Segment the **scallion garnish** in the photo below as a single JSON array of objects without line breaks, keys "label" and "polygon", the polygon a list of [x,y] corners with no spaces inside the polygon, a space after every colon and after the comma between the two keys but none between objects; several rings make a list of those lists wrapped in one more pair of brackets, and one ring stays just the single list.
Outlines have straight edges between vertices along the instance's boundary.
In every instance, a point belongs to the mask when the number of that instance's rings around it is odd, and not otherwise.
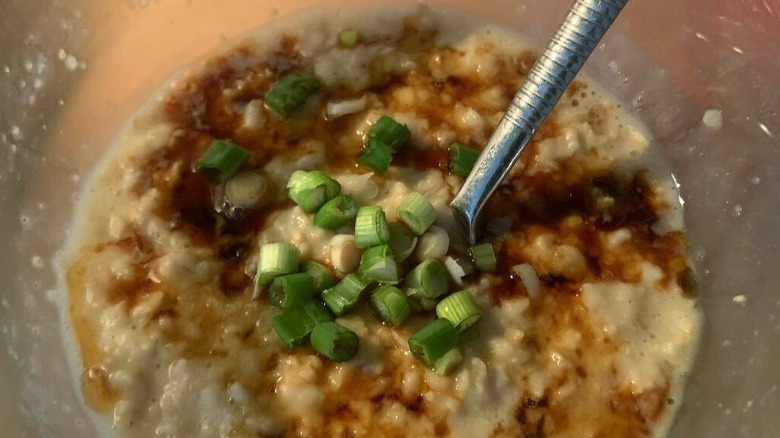
[{"label": "scallion garnish", "polygon": [[314,218],[314,224],[320,228],[333,230],[345,225],[355,218],[359,208],[358,204],[352,197],[344,195],[339,195],[325,203],[318,211]]},{"label": "scallion garnish", "polygon": [[321,301],[310,300],[301,305],[286,309],[279,314],[273,317],[272,324],[274,330],[281,340],[288,348],[292,348],[306,341],[314,328],[319,323],[329,321],[333,319]]},{"label": "scallion garnish", "polygon": [[424,234],[420,236],[415,253],[416,258],[419,260],[423,260],[431,258],[440,258],[446,255],[449,248],[450,241],[448,232],[443,228],[436,226],[431,226]]},{"label": "scallion garnish", "polygon": [[343,362],[351,359],[356,355],[359,347],[359,339],[356,333],[332,321],[321,323],[315,326],[311,334],[311,342],[314,349],[321,354],[336,362]]},{"label": "scallion garnish", "polygon": [[497,265],[497,259],[493,248],[491,244],[486,242],[486,243],[479,244],[471,247],[470,250],[474,263],[479,270],[484,271],[491,271],[495,269]]},{"label": "scallion garnish", "polygon": [[411,192],[400,204],[397,209],[397,213],[400,219],[417,235],[421,235],[433,224],[436,219],[436,211],[432,204],[422,194],[415,192]]},{"label": "scallion garnish", "polygon": [[389,245],[380,245],[369,248],[363,253],[360,264],[360,274],[367,279],[376,281],[381,283],[394,284],[399,281],[399,273],[397,263]]},{"label": "scallion garnish", "polygon": [[387,243],[389,240],[389,231],[384,211],[378,206],[364,206],[359,209],[356,216],[355,229],[356,247],[363,248]]},{"label": "scallion garnish", "polygon": [[308,316],[314,323],[315,325],[320,322],[331,321],[333,320],[333,316],[328,309],[328,307],[323,301],[319,300],[310,300],[301,306],[304,311]]},{"label": "scallion garnish", "polygon": [[309,273],[296,273],[276,277],[272,280],[268,289],[269,300],[273,305],[284,308],[287,308],[300,305],[314,297],[317,292],[314,287],[314,279]]},{"label": "scallion garnish", "polygon": [[450,154],[449,165],[450,173],[463,177],[467,177],[473,168],[480,154],[480,151],[470,148],[463,144],[459,143],[453,143],[449,149]]},{"label": "scallion garnish", "polygon": [[370,140],[377,140],[388,147],[394,152],[410,138],[411,133],[406,126],[397,122],[389,116],[382,116],[371,128],[367,137]]},{"label": "scallion garnish", "polygon": [[367,167],[382,175],[386,173],[392,160],[393,151],[390,147],[378,140],[371,139],[367,143],[357,161],[358,163]]},{"label": "scallion garnish", "polygon": [[411,352],[415,357],[429,365],[433,365],[439,359],[452,349],[456,347],[458,339],[458,333],[456,329],[449,320],[445,319],[439,318],[424,326],[411,337],[408,342]]},{"label": "scallion garnish", "polygon": [[341,186],[337,181],[321,171],[317,170],[307,171],[299,170],[292,173],[287,185],[289,198],[297,204],[307,213],[314,213],[319,209],[328,201],[340,194]]},{"label": "scallion garnish", "polygon": [[417,243],[417,238],[406,225],[398,222],[393,222],[388,225],[389,233],[389,244],[395,255],[398,262],[402,262],[411,255],[415,248]]},{"label": "scallion garnish", "polygon": [[454,257],[449,255],[444,258],[444,266],[448,269],[451,278],[456,284],[461,285],[463,282],[462,278],[473,273],[474,265],[470,260],[464,257]]},{"label": "scallion garnish", "polygon": [[472,325],[481,318],[482,312],[473,295],[468,291],[463,290],[452,294],[445,298],[436,305],[436,310],[437,316],[448,320],[457,328],[459,332],[464,330]]},{"label": "scallion garnish", "polygon": [[228,141],[218,140],[214,140],[204,155],[196,162],[195,167],[196,171],[214,175],[221,181],[225,181],[234,176],[242,165],[249,157],[249,152],[240,146]]},{"label": "scallion garnish", "polygon": [[269,243],[261,246],[259,251],[257,272],[255,280],[255,290],[253,294],[253,299],[259,295],[260,288],[265,286],[278,276],[297,272],[299,267],[299,251],[294,245],[287,243]]},{"label": "scallion garnish", "polygon": [[322,292],[322,298],[333,313],[337,316],[342,316],[353,309],[357,305],[362,293],[370,284],[370,282],[356,274],[348,274],[336,285]]},{"label": "scallion garnish", "polygon": [[441,357],[435,361],[434,365],[434,369],[437,374],[441,376],[445,376],[450,374],[462,361],[463,357],[459,349],[456,347],[446,353]]},{"label": "scallion garnish", "polygon": [[404,286],[409,289],[410,293],[421,298],[434,299],[446,293],[450,287],[449,274],[445,266],[439,261],[435,259],[428,259],[419,264],[407,274]]},{"label": "scallion garnish", "polygon": [[349,29],[351,30],[344,30],[339,33],[338,38],[339,43],[343,46],[348,48],[356,46],[360,40],[360,34],[355,30]]},{"label": "scallion garnish", "polygon": [[271,88],[265,96],[265,100],[267,104],[281,114],[285,115],[303,105],[309,98],[320,90],[321,84],[319,80],[312,74],[305,72],[293,72],[279,79]]},{"label": "scallion garnish", "polygon": [[312,261],[307,261],[302,265],[302,270],[312,276],[315,291],[319,292],[332,287],[336,284],[337,279],[330,269],[320,263]]},{"label": "scallion garnish", "polygon": [[371,304],[380,316],[382,320],[396,327],[401,325],[411,312],[409,301],[405,294],[395,287],[386,285],[380,287],[371,294]]}]

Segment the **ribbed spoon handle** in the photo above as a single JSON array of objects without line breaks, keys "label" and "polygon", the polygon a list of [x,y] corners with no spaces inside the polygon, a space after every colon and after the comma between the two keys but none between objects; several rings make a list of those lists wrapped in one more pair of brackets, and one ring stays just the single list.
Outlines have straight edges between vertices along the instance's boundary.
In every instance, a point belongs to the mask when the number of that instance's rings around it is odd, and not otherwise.
[{"label": "ribbed spoon handle", "polygon": [[474,243],[477,216],[489,197],[506,176],[537,130],[546,118],[625,5],[628,0],[575,0],[565,19],[550,41],[545,51],[538,59],[521,85],[510,106],[496,128],[463,186],[450,205],[460,222],[467,228],[470,241]]}]

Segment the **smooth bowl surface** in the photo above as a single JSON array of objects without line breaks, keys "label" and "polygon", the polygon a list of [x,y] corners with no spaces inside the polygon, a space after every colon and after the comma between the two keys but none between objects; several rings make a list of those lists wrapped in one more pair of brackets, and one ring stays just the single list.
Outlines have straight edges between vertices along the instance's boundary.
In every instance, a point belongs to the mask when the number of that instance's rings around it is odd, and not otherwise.
[{"label": "smooth bowl surface", "polygon": [[[780,220],[780,44],[780,3],[776,0],[670,0],[632,1],[584,69],[648,125],[678,179],[685,203],[687,224],[692,241],[692,257],[698,273],[700,301],[706,320],[699,355],[688,385],[687,397],[670,436],[780,436],[780,382],[775,364],[780,360]],[[57,306],[64,302],[64,290],[57,285],[56,256],[68,237],[72,212],[86,178],[129,116],[177,70],[240,33],[299,10],[323,4],[317,1],[187,0],[5,0],[0,18],[0,233],[0,279],[0,422],[6,436],[90,436],[96,433],[83,406],[67,360],[68,327],[60,321]],[[544,2],[502,0],[479,2],[452,0],[431,3],[451,5],[525,33],[541,47],[568,7],[567,0]],[[355,6],[366,1],[334,0],[327,7]]]}]

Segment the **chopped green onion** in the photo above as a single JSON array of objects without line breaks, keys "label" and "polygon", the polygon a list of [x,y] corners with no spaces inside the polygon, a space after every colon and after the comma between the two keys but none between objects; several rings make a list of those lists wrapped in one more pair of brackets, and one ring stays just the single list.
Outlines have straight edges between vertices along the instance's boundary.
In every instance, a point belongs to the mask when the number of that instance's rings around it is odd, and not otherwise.
[{"label": "chopped green onion", "polygon": [[320,90],[321,84],[319,80],[312,74],[305,72],[293,72],[278,80],[271,88],[265,96],[265,100],[267,104],[281,114],[286,115],[304,104],[309,98]]},{"label": "chopped green onion", "polygon": [[455,347],[442,356],[442,357],[435,361],[434,365],[434,369],[437,374],[441,376],[445,376],[450,374],[462,361],[463,357],[459,349]]},{"label": "chopped green onion", "polygon": [[402,262],[410,256],[414,250],[418,239],[404,223],[394,222],[388,225],[389,233],[389,244],[395,255],[398,262]]},{"label": "chopped green onion", "polygon": [[312,276],[315,291],[319,292],[332,287],[336,284],[336,277],[329,268],[319,263],[312,261],[308,261],[303,264],[302,270]]},{"label": "chopped green onion", "polygon": [[290,349],[305,342],[313,328],[310,320],[301,307],[293,307],[273,317],[272,324],[274,330],[284,345]]},{"label": "chopped green onion", "polygon": [[352,359],[357,353],[359,346],[359,339],[356,333],[334,322],[324,322],[317,325],[313,330],[311,334],[311,342],[314,349],[321,354],[336,362],[343,362]]},{"label": "chopped green onion", "polygon": [[388,243],[389,239],[389,231],[384,211],[378,206],[364,206],[359,209],[356,216],[355,229],[356,247],[363,248]]},{"label": "chopped green onion", "polygon": [[345,225],[356,217],[359,207],[358,203],[354,199],[349,196],[343,195],[339,195],[330,200],[321,207],[314,218],[314,224],[320,228],[333,230]]},{"label": "chopped green onion", "polygon": [[371,128],[367,137],[370,140],[377,140],[391,149],[393,153],[410,138],[411,134],[407,126],[397,122],[389,116],[382,116]]},{"label": "chopped green onion", "polygon": [[383,283],[395,284],[400,280],[399,276],[398,267],[395,258],[389,245],[380,245],[369,248],[365,251],[362,256],[359,270],[361,275],[367,279]]},{"label": "chopped green onion", "polygon": [[473,168],[481,152],[479,151],[468,147],[460,143],[453,143],[449,149],[450,154],[449,165],[450,173],[456,175],[463,177],[467,177]]},{"label": "chopped green onion", "polygon": [[497,264],[496,256],[493,248],[490,243],[483,243],[471,247],[470,250],[474,263],[479,270],[484,271],[491,271],[495,269]]},{"label": "chopped green onion", "polygon": [[353,309],[357,305],[362,293],[371,283],[355,274],[348,274],[336,285],[322,292],[322,297],[325,302],[333,313],[337,316],[342,316]]},{"label": "chopped green onion", "polygon": [[463,277],[469,275],[473,272],[474,266],[472,262],[466,258],[449,256],[449,255],[444,258],[444,264],[450,274],[451,279],[457,284],[459,285],[463,284]]},{"label": "chopped green onion", "polygon": [[458,333],[455,327],[446,319],[439,318],[433,321],[423,327],[412,336],[408,342],[411,352],[415,357],[429,365],[433,365],[439,359],[452,349],[456,347],[458,339]]},{"label": "chopped green onion", "polygon": [[411,192],[400,204],[397,209],[397,213],[400,219],[417,235],[421,235],[433,224],[436,219],[436,211],[432,204],[422,194],[415,192]]},{"label": "chopped green onion", "polygon": [[406,276],[405,285],[413,295],[423,298],[434,299],[444,294],[448,291],[450,285],[449,278],[449,274],[445,266],[439,261],[435,259],[428,259],[418,265]]},{"label": "chopped green onion", "polygon": [[360,34],[355,30],[344,30],[339,33],[338,38],[339,43],[345,47],[354,47],[359,43],[360,39]]},{"label": "chopped green onion", "polygon": [[257,172],[242,172],[229,179],[225,185],[225,193],[227,200],[231,206],[246,209],[256,208],[268,200],[271,191],[268,183],[265,177]]},{"label": "chopped green onion", "polygon": [[524,264],[515,265],[510,268],[511,276],[515,279],[519,279],[523,285],[529,298],[535,300],[539,298],[541,293],[541,282],[535,268],[531,265],[526,263]]},{"label": "chopped green onion", "polygon": [[424,234],[420,236],[416,250],[415,255],[418,260],[423,260],[431,258],[440,258],[446,255],[449,248],[450,241],[448,232],[443,228],[436,226],[432,226]]},{"label": "chopped green onion", "polygon": [[319,300],[310,300],[301,306],[308,317],[313,321],[314,321],[314,325],[321,322],[329,321],[333,321],[333,316],[328,309],[328,307],[323,301]]},{"label": "chopped green onion", "polygon": [[481,318],[482,311],[473,295],[469,291],[464,290],[452,294],[445,298],[437,304],[436,309],[437,317],[449,320],[460,332],[471,326]]},{"label": "chopped green onion", "polygon": [[371,294],[371,304],[380,316],[382,320],[396,327],[400,326],[411,312],[409,301],[405,294],[397,288],[393,286],[381,286]]},{"label": "chopped green onion", "polygon": [[287,308],[299,305],[313,298],[316,294],[313,277],[307,273],[296,273],[281,276],[274,278],[269,287],[269,300],[273,305],[284,308]]},{"label": "chopped green onion", "polygon": [[392,160],[393,150],[388,146],[380,141],[371,138],[367,143],[357,161],[360,164],[369,168],[382,175],[386,173]]},{"label": "chopped green onion", "polygon": [[195,167],[196,171],[215,175],[221,181],[225,181],[234,176],[242,165],[249,157],[249,152],[240,146],[228,141],[214,140],[204,155],[196,162]]},{"label": "chopped green onion", "polygon": [[287,185],[289,198],[297,204],[307,213],[315,213],[329,200],[340,194],[341,186],[337,181],[321,171],[317,170],[307,171],[299,170],[292,173]]},{"label": "chopped green onion", "polygon": [[310,300],[302,305],[293,307],[286,309],[279,314],[273,317],[272,324],[274,330],[281,340],[288,348],[292,348],[305,342],[317,324],[323,322],[332,321],[332,317],[328,312],[323,303],[319,301]]},{"label": "chopped green onion", "polygon": [[259,251],[257,272],[255,282],[256,286],[253,295],[253,299],[259,295],[259,289],[265,286],[278,276],[297,272],[299,267],[299,251],[294,245],[287,243],[269,243],[261,246]]}]

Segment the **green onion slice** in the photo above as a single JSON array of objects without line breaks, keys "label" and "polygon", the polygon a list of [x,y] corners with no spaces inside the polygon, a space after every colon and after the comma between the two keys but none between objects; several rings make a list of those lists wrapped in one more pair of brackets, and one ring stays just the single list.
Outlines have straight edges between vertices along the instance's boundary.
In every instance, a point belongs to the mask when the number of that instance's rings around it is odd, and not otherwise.
[{"label": "green onion slice", "polygon": [[257,297],[261,288],[267,285],[277,276],[294,273],[298,271],[299,265],[299,251],[294,245],[287,243],[267,243],[260,247],[258,258],[258,266],[255,281],[255,290],[253,294],[253,299]]},{"label": "green onion slice", "polygon": [[314,297],[317,292],[314,287],[314,279],[309,273],[296,273],[276,277],[271,282],[269,288],[269,300],[271,304],[283,308],[287,308],[300,305]]},{"label": "green onion slice", "polygon": [[484,271],[491,271],[495,269],[497,265],[497,259],[493,248],[491,244],[486,242],[486,243],[479,244],[471,247],[470,250],[474,263],[479,270]]},{"label": "green onion slice", "polygon": [[415,255],[418,260],[424,260],[430,258],[440,258],[446,255],[448,251],[450,243],[449,234],[444,228],[436,226],[431,226],[427,231],[420,236],[416,250]]},{"label": "green onion slice", "polygon": [[371,138],[367,143],[357,161],[358,163],[371,169],[379,174],[384,175],[387,171],[392,160],[393,150],[388,146],[380,141]]},{"label": "green onion slice", "polygon": [[337,181],[321,171],[317,170],[307,171],[299,170],[292,173],[287,185],[289,198],[297,204],[307,213],[315,213],[328,201],[340,194],[341,186]]},{"label": "green onion slice", "polygon": [[372,293],[371,298],[371,304],[380,316],[383,321],[397,327],[401,325],[411,312],[410,302],[404,293],[394,286],[381,286]]},{"label": "green onion slice", "polygon": [[249,152],[240,146],[228,141],[218,140],[214,140],[204,155],[196,162],[195,167],[196,171],[216,176],[221,181],[225,181],[234,176],[242,165],[249,157]]},{"label": "green onion slice", "polygon": [[309,98],[320,90],[321,84],[319,80],[312,74],[305,72],[293,72],[279,79],[271,88],[265,96],[265,100],[268,105],[281,114],[286,115],[304,104]]},{"label": "green onion slice", "polygon": [[302,305],[301,307],[309,318],[313,321],[315,326],[319,322],[331,321],[333,320],[333,316],[329,310],[327,305],[323,301],[319,300],[310,300]]},{"label": "green onion slice", "polygon": [[439,261],[435,259],[427,259],[411,270],[407,275],[405,281],[405,287],[409,289],[411,294],[422,298],[433,299],[441,296],[447,292],[450,286],[449,275],[446,267]]},{"label": "green onion slice", "polygon": [[388,224],[389,234],[389,244],[395,255],[398,262],[402,262],[406,259],[413,253],[417,243],[417,238],[407,226],[402,223],[396,222]]},{"label": "green onion slice", "polygon": [[443,260],[445,266],[449,271],[451,279],[458,285],[463,284],[463,277],[469,275],[473,272],[474,266],[470,260],[464,257],[455,256],[455,257],[448,255]]},{"label": "green onion slice", "polygon": [[434,363],[434,369],[437,374],[441,376],[445,376],[450,374],[463,360],[463,357],[459,349],[456,347],[446,353]]},{"label": "green onion slice", "polygon": [[321,354],[336,362],[343,362],[352,359],[357,353],[359,346],[359,339],[356,333],[334,322],[323,322],[315,326],[311,334],[311,342],[314,349]]},{"label": "green onion slice", "polygon": [[340,32],[338,36],[338,40],[341,45],[345,47],[354,47],[359,43],[360,39],[360,34],[355,30],[349,29],[351,30],[344,30]]},{"label": "green onion slice", "polygon": [[397,213],[400,219],[417,235],[421,235],[433,224],[436,219],[436,211],[432,204],[422,194],[415,192],[411,192],[400,204],[397,209]]},{"label": "green onion slice", "polygon": [[388,245],[380,245],[369,248],[365,251],[362,256],[359,270],[361,275],[367,279],[388,284],[395,284],[400,280],[398,267],[393,253]]},{"label": "green onion slice", "polygon": [[321,207],[314,218],[314,224],[320,228],[332,230],[339,228],[347,224],[356,217],[359,207],[358,203],[351,197],[346,195],[339,195],[330,200]]},{"label": "green onion slice", "polygon": [[367,137],[370,140],[377,140],[391,149],[394,154],[410,137],[411,133],[406,125],[401,124],[397,122],[389,116],[382,116],[371,128]]},{"label": "green onion slice", "polygon": [[320,263],[313,261],[307,261],[302,265],[302,270],[312,276],[315,291],[319,292],[332,287],[336,284],[337,279],[330,269]]},{"label": "green onion slice", "polygon": [[459,143],[453,143],[449,149],[450,154],[449,163],[449,169],[451,174],[457,175],[463,177],[467,177],[473,168],[480,154],[480,151],[470,148],[463,144]]},{"label": "green onion slice", "polygon": [[355,229],[356,246],[359,248],[366,248],[372,246],[389,243],[389,230],[384,211],[378,206],[364,206],[359,209],[356,216]]},{"label": "green onion slice", "polygon": [[447,352],[456,347],[458,340],[458,333],[456,329],[449,320],[440,318],[433,321],[423,327],[412,336],[408,342],[411,352],[415,357],[429,365],[434,365],[436,361],[446,354]]},{"label": "green onion slice", "polygon": [[438,317],[449,320],[460,332],[471,326],[481,318],[482,311],[473,295],[468,291],[464,290],[452,294],[445,298],[436,305],[436,312]]},{"label": "green onion slice", "polygon": [[281,340],[288,348],[292,348],[305,342],[308,338],[315,326],[319,323],[329,321],[333,319],[327,309],[321,301],[310,300],[299,306],[292,307],[284,310],[279,314],[273,317],[272,324],[274,330]]},{"label": "green onion slice", "polygon": [[322,292],[322,298],[333,313],[337,316],[342,316],[352,310],[357,304],[363,292],[371,283],[357,274],[352,273],[347,275],[336,285]]},{"label": "green onion slice", "polygon": [[257,172],[252,171],[248,172],[241,172],[230,178],[225,185],[225,194],[230,206],[245,209],[256,208],[268,203],[271,192],[267,179],[261,174]]}]

